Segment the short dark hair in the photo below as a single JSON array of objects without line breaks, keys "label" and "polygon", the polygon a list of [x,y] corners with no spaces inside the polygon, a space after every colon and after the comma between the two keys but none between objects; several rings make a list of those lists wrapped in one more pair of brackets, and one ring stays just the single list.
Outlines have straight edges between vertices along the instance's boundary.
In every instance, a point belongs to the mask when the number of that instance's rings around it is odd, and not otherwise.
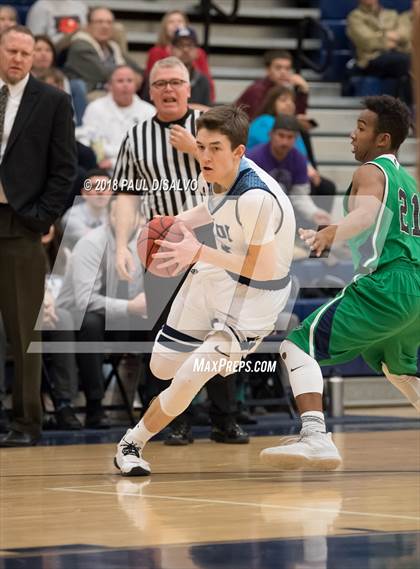
[{"label": "short dark hair", "polygon": [[282,114],[277,115],[275,122],[272,128],[272,131],[279,130],[286,130],[291,131],[296,133],[300,131],[300,125],[298,119],[293,115],[289,115],[281,113]]},{"label": "short dark hair", "polygon": [[387,95],[365,97],[363,101],[363,107],[377,115],[376,125],[375,129],[377,134],[384,133],[388,133],[391,138],[391,149],[397,151],[402,143],[408,136],[411,120],[410,110],[405,103],[394,97]]},{"label": "short dark hair", "polygon": [[91,23],[95,12],[99,10],[105,10],[111,13],[114,18],[114,13],[106,6],[93,6],[95,7],[91,7],[88,9],[87,20],[88,24]]},{"label": "short dark hair", "polygon": [[106,169],[97,167],[99,168],[94,168],[89,170],[86,174],[85,179],[88,179],[94,177],[104,177],[111,178],[110,174],[109,173]]},{"label": "short dark hair", "polygon": [[246,145],[248,136],[249,121],[247,115],[241,106],[227,105],[221,105],[212,108],[200,116],[196,122],[196,127],[197,131],[204,128],[210,131],[218,131],[227,136],[231,144],[232,150],[240,145]]},{"label": "short dark hair", "polygon": [[53,54],[53,61],[52,66],[55,66],[57,57],[57,52],[56,48],[51,39],[48,35],[42,34],[38,34],[34,36],[35,46],[38,41],[43,42],[49,46]]},{"label": "short dark hair", "polygon": [[264,59],[264,66],[269,67],[275,59],[284,59],[289,60],[293,65],[293,58],[290,52],[286,50],[272,50],[265,52],[263,57]]},{"label": "short dark hair", "polygon": [[25,26],[18,24],[7,28],[0,33],[0,42],[2,41],[4,37],[13,32],[22,34],[30,36],[34,41],[34,36],[30,29],[26,26]]}]

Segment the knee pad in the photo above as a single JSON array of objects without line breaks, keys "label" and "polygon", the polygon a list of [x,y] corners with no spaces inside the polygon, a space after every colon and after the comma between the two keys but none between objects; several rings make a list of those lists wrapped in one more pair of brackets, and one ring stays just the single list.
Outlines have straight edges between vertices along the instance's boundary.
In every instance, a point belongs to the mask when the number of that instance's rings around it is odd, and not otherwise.
[{"label": "knee pad", "polygon": [[316,360],[310,356],[295,344],[288,340],[284,340],[280,346],[280,356],[287,369],[290,384],[295,397],[307,393],[323,393],[323,378],[321,370]]}]

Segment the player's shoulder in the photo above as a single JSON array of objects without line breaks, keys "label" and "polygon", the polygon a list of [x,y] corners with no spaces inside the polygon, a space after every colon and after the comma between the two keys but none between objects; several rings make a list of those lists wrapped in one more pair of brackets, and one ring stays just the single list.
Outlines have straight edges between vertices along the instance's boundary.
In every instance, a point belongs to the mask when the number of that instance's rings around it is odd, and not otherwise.
[{"label": "player's shoulder", "polygon": [[379,182],[383,183],[385,176],[385,172],[379,163],[371,161],[365,163],[360,165],[355,171],[353,175],[352,181],[353,185],[357,184],[366,183]]}]

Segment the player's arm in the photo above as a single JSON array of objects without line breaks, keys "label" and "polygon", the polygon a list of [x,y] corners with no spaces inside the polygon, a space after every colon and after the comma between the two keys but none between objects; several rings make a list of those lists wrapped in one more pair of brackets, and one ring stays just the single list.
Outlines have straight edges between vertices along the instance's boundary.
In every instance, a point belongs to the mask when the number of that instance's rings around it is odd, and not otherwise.
[{"label": "player's arm", "polygon": [[203,203],[202,203],[176,216],[176,221],[181,221],[186,226],[191,229],[205,225],[210,224],[213,220],[208,210],[207,206]]},{"label": "player's arm", "polygon": [[273,260],[276,254],[275,247],[275,241],[261,245],[249,245],[246,256],[234,255],[203,245],[199,255],[199,260],[245,277],[251,279],[262,281],[267,281],[272,279],[274,275],[274,265]]},{"label": "player's arm", "polygon": [[242,255],[229,253],[200,244],[185,226],[181,226],[185,237],[181,243],[169,243],[157,240],[157,244],[164,244],[169,251],[156,253],[155,257],[162,260],[161,268],[174,266],[174,274],[192,263],[199,260],[251,279],[264,281],[273,279],[274,269],[273,260],[275,253],[273,210],[275,207],[270,196],[263,195],[250,192],[240,198],[238,204],[238,212],[244,236],[244,242],[248,244],[246,253]]},{"label": "player's arm", "polygon": [[120,193],[117,197],[115,205],[115,219],[116,255],[116,265],[118,273],[121,279],[126,280],[131,280],[135,269],[134,261],[131,253],[128,248],[129,241],[136,227],[138,206],[138,196]]},{"label": "player's arm", "polygon": [[371,164],[366,164],[357,169],[352,180],[351,212],[338,223],[334,225],[330,225],[318,232],[311,230],[299,229],[300,236],[317,256],[321,255],[323,251],[330,248],[333,242],[344,241],[352,238],[361,233],[372,226],[375,222],[382,204],[385,180],[384,175],[379,168]]}]

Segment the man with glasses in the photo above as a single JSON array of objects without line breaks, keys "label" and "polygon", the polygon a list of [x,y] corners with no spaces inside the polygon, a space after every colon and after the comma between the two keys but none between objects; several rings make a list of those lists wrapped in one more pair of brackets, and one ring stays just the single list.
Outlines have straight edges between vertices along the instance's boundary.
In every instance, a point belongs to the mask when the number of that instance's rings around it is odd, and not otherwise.
[{"label": "man with glasses", "polygon": [[[117,268],[122,279],[130,280],[134,264],[132,255],[127,246],[129,238],[135,227],[136,211],[140,205],[145,219],[150,220],[156,215],[176,215],[201,203],[203,198],[197,189],[200,169],[196,160],[195,123],[201,112],[189,108],[190,86],[188,70],[182,62],[173,56],[156,62],[150,73],[150,97],[156,108],[156,115],[131,129],[122,144],[114,173],[113,188],[119,191],[116,208]],[[213,425],[212,438],[218,442],[247,443],[250,437],[235,423],[234,414],[236,407],[233,382],[226,382],[216,377],[206,386],[213,404],[210,413]],[[171,300],[182,278],[164,279],[145,273],[145,288],[150,332],[147,336],[151,346],[159,329],[166,319]],[[173,424],[172,431],[166,442],[175,445],[187,444],[192,441],[190,422],[185,414]],[[146,386],[148,400],[167,387],[166,383],[157,379],[151,374],[148,363],[151,354],[147,354],[146,366],[148,375]]]}]

